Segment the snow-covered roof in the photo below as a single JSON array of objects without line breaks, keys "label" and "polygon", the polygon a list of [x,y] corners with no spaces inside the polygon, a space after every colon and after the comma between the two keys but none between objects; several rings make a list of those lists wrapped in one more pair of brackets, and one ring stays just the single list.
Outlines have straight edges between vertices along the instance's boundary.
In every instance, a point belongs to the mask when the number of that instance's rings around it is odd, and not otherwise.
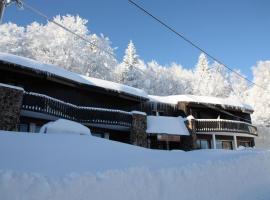
[{"label": "snow-covered roof", "polygon": [[171,134],[176,135],[189,135],[189,132],[185,124],[185,119],[180,116],[178,117],[174,117],[156,116],[147,116],[147,128],[146,132],[149,133]]},{"label": "snow-covered roof", "polygon": [[45,64],[32,59],[27,58],[20,56],[0,52],[0,60],[6,62],[15,64],[28,68],[48,73],[64,78],[80,83],[103,88],[117,92],[122,92],[135,96],[146,98],[148,98],[148,97],[147,93],[143,90],[125,85],[113,82],[95,78],[89,77],[72,72],[66,70],[60,67],[53,65],[49,64]]},{"label": "snow-covered roof", "polygon": [[148,95],[148,96],[151,102],[152,101],[170,104],[176,105],[179,102],[191,102],[201,104],[208,104],[219,105],[223,107],[230,107],[235,109],[239,109],[243,111],[249,112],[253,112],[253,108],[249,105],[243,103],[235,99],[231,98],[222,98],[206,96],[186,95],[180,95],[162,96],[158,96]]},{"label": "snow-covered roof", "polygon": [[0,86],[8,88],[17,89],[15,90],[20,90],[24,91],[24,89],[20,87],[6,84],[0,83]]}]

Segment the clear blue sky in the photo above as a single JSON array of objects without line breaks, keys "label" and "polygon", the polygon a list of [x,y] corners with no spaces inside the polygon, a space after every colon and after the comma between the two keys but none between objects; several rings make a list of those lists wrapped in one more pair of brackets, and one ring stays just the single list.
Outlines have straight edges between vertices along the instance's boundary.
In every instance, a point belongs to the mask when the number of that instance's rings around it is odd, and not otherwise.
[{"label": "clear blue sky", "polygon": [[[262,60],[270,59],[270,0],[225,0],[221,1],[215,0],[135,0],[138,3],[199,45],[232,68],[239,68],[247,77],[252,79],[251,66],[255,65],[257,61]],[[200,52],[164,28],[133,6],[126,0],[78,0],[74,1],[60,0],[26,0],[27,3],[41,10],[49,16],[52,17],[59,14],[64,15],[66,14],[79,15],[89,21],[88,26],[91,31],[95,33],[102,33],[110,38],[112,42],[112,46],[117,47],[116,53],[118,58],[122,58],[124,51],[130,39],[134,41],[138,53],[144,61],[149,61],[153,59],[164,65],[174,61],[181,64],[185,67],[192,68],[197,61],[198,56]],[[27,10],[23,11],[19,10],[13,5],[7,8],[4,18],[4,22],[10,21],[21,25],[25,25],[33,21],[45,22],[43,19]]]}]

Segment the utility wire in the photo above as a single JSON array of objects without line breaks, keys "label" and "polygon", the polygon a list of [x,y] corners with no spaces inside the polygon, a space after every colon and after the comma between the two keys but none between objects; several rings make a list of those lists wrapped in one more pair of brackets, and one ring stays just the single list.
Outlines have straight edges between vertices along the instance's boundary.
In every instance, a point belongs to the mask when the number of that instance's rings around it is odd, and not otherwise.
[{"label": "utility wire", "polygon": [[46,15],[40,11],[35,8],[24,2],[23,1],[23,6],[26,8],[46,19],[46,20],[51,22],[68,32],[72,34],[86,42],[93,46],[94,46],[99,49],[110,55],[114,57],[115,55],[111,52],[105,49],[103,49],[96,44],[79,34],[76,33],[68,28],[57,22],[52,19],[51,19]]},{"label": "utility wire", "polygon": [[226,68],[232,72],[236,74],[240,77],[251,83],[253,84],[251,85],[256,85],[256,86],[261,88],[265,90],[267,90],[265,88],[250,80],[236,71],[229,67],[218,59],[213,56],[205,50],[204,49],[200,47],[185,36],[177,31],[172,27],[168,25],[160,19],[152,14],[144,8],[136,3],[132,0],[128,0],[129,2],[147,15],[154,19],[156,21],[163,26],[168,29],[179,37],[181,38],[191,45],[195,48],[202,52],[215,61],[222,65]]},{"label": "utility wire", "polygon": [[[66,27],[58,23],[51,19],[46,15],[40,11],[29,5],[24,2],[23,1],[23,6],[27,8],[38,15],[42,16],[42,17],[58,26],[63,29],[79,38],[92,45],[108,54],[112,56],[116,56],[114,54],[109,51],[108,51],[105,49],[103,49],[97,45],[86,38],[78,34]],[[207,107],[212,109],[217,110],[228,115],[233,116],[237,118],[241,119],[247,122],[249,122],[247,119],[237,116],[229,112],[223,110],[215,106],[211,106],[205,103],[200,103],[203,105]],[[144,74],[146,73],[142,70],[138,68],[136,68],[140,71]],[[198,101],[195,97],[192,96],[191,99]],[[130,65],[130,63],[123,61],[124,62],[129,65]]]}]

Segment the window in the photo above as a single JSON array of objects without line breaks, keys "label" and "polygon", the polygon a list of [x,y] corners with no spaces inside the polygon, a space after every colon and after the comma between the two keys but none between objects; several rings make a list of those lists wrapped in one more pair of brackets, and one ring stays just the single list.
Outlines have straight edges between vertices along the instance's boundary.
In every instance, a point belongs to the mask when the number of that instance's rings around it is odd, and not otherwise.
[{"label": "window", "polygon": [[159,111],[157,115],[160,116],[164,116],[164,112],[163,111]]},{"label": "window", "polygon": [[229,150],[233,149],[232,141],[229,140],[225,141],[220,140],[216,140],[216,148],[219,149],[231,149]]},{"label": "window", "polygon": [[199,139],[198,138],[197,143],[198,148],[203,149],[209,149],[210,148],[209,141],[207,140],[201,140]]},{"label": "window", "polygon": [[22,124],[18,124],[18,131],[21,132],[28,132],[29,131],[29,127],[28,124],[24,123],[20,123]]},{"label": "window", "polygon": [[93,136],[103,138],[103,135],[100,133],[92,133]]},{"label": "window", "polygon": [[152,113],[153,116],[157,116],[157,111],[153,110]]},{"label": "window", "polygon": [[36,133],[40,133],[39,132],[41,128],[41,126],[36,125],[35,130]]},{"label": "window", "polygon": [[159,111],[153,110],[152,113],[153,116],[163,116],[164,114],[164,112],[163,111]]},{"label": "window", "polygon": [[251,146],[251,141],[239,141],[239,146],[247,147],[251,147],[252,145]]}]

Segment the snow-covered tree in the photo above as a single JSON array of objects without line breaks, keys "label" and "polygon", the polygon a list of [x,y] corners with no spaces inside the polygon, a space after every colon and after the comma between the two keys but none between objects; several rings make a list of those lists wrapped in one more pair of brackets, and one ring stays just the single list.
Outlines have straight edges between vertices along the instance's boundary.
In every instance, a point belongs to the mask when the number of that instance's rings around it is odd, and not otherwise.
[{"label": "snow-covered tree", "polygon": [[249,92],[249,96],[248,100],[251,105],[253,106],[254,110],[254,115],[253,113],[252,118],[256,124],[270,125],[270,61],[261,61],[257,63],[257,64],[253,69],[253,81],[258,85],[253,85]]},{"label": "snow-covered tree", "polygon": [[198,95],[210,95],[209,90],[209,85],[211,77],[211,74],[209,68],[209,64],[206,56],[203,52],[199,57],[198,62],[195,68],[194,73],[193,81],[192,82],[193,94]]},{"label": "snow-covered tree", "polygon": [[0,25],[0,51],[3,52],[7,52],[17,54],[17,53],[22,54],[23,50],[23,44],[25,32],[25,28],[24,27],[20,27],[15,24],[11,23],[8,23]]},{"label": "snow-covered tree", "polygon": [[[229,96],[233,98],[235,98],[241,101],[242,102],[247,102],[248,92],[249,89],[247,81],[243,78],[239,78],[241,77],[235,73],[231,73],[229,78],[230,84],[231,92]],[[237,73],[242,75],[243,76],[240,71],[241,70],[236,70]]]},{"label": "snow-covered tree", "polygon": [[226,70],[224,66],[216,62],[215,62],[211,65],[210,74],[210,78],[208,86],[208,93],[210,96],[221,97],[227,97],[230,95],[231,89],[229,79],[229,75]]},{"label": "snow-covered tree", "polygon": [[229,96],[230,92],[230,87],[228,79],[228,74],[225,69],[224,66],[216,62],[212,63],[214,64],[209,64],[209,63],[206,56],[203,52],[199,57],[198,62],[194,71],[194,75],[192,83],[193,93],[193,94],[198,95],[212,96],[221,97],[225,97]]},{"label": "snow-covered tree", "polygon": [[[109,39],[104,37],[103,35],[99,36],[90,33],[86,25],[88,21],[77,16],[72,16],[68,15],[66,16],[56,16],[53,20],[85,38],[95,45],[92,45],[87,42],[82,40],[51,22],[47,22],[45,25],[35,22],[27,26],[26,28],[17,26],[11,23],[2,25],[0,27],[0,49],[1,51],[20,55],[38,60],[45,63],[54,64],[62,67],[68,70],[95,77],[109,80],[113,79],[112,75],[117,62],[115,58],[113,49],[110,45]],[[13,47],[6,47],[9,45],[13,45]],[[104,48],[107,52],[102,51]]]},{"label": "snow-covered tree", "polygon": [[145,65],[142,60],[140,60],[138,55],[137,55],[135,46],[132,41],[130,41],[125,52],[122,63],[121,63],[117,66],[116,73],[118,77],[118,81],[121,83],[129,85],[135,87],[142,87],[141,82],[144,76],[144,71]]},{"label": "snow-covered tree", "polygon": [[198,62],[194,71],[194,75],[192,85],[193,90],[193,94],[198,95],[209,95],[208,89],[208,85],[210,81],[211,76],[209,68],[209,64],[206,55],[203,53],[201,53],[199,57]]}]

